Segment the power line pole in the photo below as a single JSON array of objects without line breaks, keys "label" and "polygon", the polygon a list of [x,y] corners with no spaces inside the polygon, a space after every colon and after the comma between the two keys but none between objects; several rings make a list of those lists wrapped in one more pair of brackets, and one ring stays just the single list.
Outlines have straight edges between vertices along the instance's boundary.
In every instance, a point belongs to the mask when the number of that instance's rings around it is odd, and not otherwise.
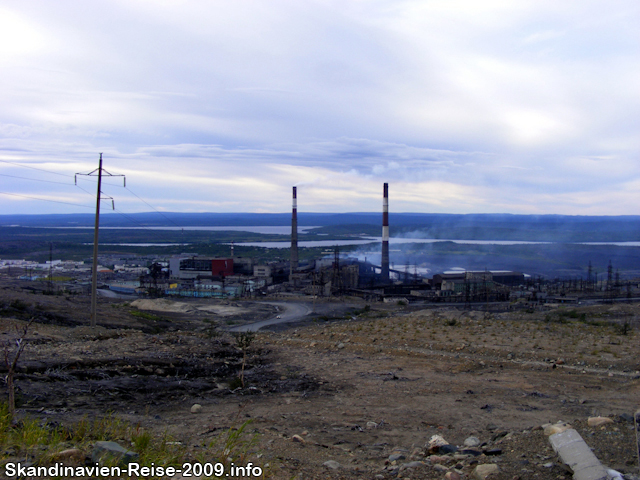
[{"label": "power line pole", "polygon": [[[108,172],[103,170],[102,165],[102,153],[100,153],[99,164],[99,168],[87,174],[76,174],[75,179],[77,185],[77,175],[88,176],[93,176],[97,172],[98,179],[97,188],[96,213],[95,217],[94,236],[92,275],[91,308],[91,313],[90,326],[95,327],[97,323],[97,278],[98,256],[99,222],[101,193],[101,183],[103,171],[109,176],[119,176],[123,177],[125,188],[126,186],[126,179],[124,175],[113,175]],[[115,207],[113,198],[107,196],[112,202],[112,207],[115,211]]]}]

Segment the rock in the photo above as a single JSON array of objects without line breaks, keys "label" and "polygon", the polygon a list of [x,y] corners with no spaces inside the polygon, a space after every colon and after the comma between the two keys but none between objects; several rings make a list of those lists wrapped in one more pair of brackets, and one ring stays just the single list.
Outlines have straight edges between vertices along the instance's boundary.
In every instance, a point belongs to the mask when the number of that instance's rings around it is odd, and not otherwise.
[{"label": "rock", "polygon": [[446,472],[449,470],[446,466],[439,464],[435,464],[434,466],[433,464],[433,469],[440,472]]},{"label": "rock", "polygon": [[411,469],[418,468],[426,466],[425,462],[419,461],[414,461],[401,465],[400,470],[400,472],[407,469]]},{"label": "rock", "polygon": [[621,422],[632,423],[634,422],[634,418],[632,415],[625,413],[623,413],[618,416]]},{"label": "rock", "polygon": [[430,439],[426,447],[429,453],[447,453],[439,449],[444,446],[448,446],[449,444],[442,436],[438,435],[433,435]]},{"label": "rock", "polygon": [[401,460],[405,459],[406,458],[405,455],[404,455],[400,453],[395,453],[397,454],[393,454],[389,455],[388,460],[390,462]]},{"label": "rock", "polygon": [[94,444],[94,449],[92,453],[92,462],[104,465],[105,462],[112,463],[115,459],[119,465],[125,465],[138,460],[138,455],[137,453],[124,448],[115,442],[109,441],[99,441]]},{"label": "rock", "polygon": [[501,455],[502,453],[502,449],[498,448],[494,448],[492,449],[488,449],[483,451],[484,454],[488,456],[492,456]]},{"label": "rock", "polygon": [[337,344],[337,348],[339,349],[343,349],[345,348],[345,344],[341,342]]},{"label": "rock", "polygon": [[458,450],[456,446],[454,445],[444,445],[437,447],[439,453],[446,454],[454,453]]},{"label": "rock", "polygon": [[304,439],[299,435],[296,434],[291,437],[291,440],[294,442],[296,442],[304,444],[306,443]]},{"label": "rock", "polygon": [[191,408],[190,410],[192,414],[200,413],[202,410],[202,406],[199,404],[194,404]]},{"label": "rock", "polygon": [[331,470],[337,470],[341,468],[341,465],[336,461],[332,460],[328,460],[323,463],[323,466]]},{"label": "rock", "polygon": [[557,433],[561,433],[572,428],[572,426],[564,422],[559,422],[553,425],[551,424],[546,424],[542,426],[545,435],[549,436]]},{"label": "rock", "polygon": [[56,462],[67,462],[71,463],[76,464],[84,463],[85,459],[85,454],[82,450],[75,448],[71,448],[73,449],[68,449],[55,453],[51,457],[51,461],[55,463]]},{"label": "rock", "polygon": [[370,421],[369,420],[366,424],[366,428],[369,429],[373,429],[378,427],[378,424],[374,422]]},{"label": "rock", "polygon": [[475,447],[480,445],[482,443],[481,442],[477,437],[471,436],[466,439],[465,438],[464,445],[467,447]]},{"label": "rock", "polygon": [[500,472],[499,468],[497,464],[484,464],[482,465],[478,465],[473,471],[471,475],[471,479],[478,480],[485,480],[489,475]]},{"label": "rock", "polygon": [[432,456],[429,456],[429,460],[432,464],[441,463],[445,463],[450,462],[451,458],[446,456],[430,455]]},{"label": "rock", "polygon": [[447,472],[444,478],[446,479],[444,480],[461,480],[462,477],[456,472]]},{"label": "rock", "polygon": [[612,419],[608,417],[592,417],[588,418],[588,426],[593,427],[597,427],[605,424],[612,423],[614,423]]},{"label": "rock", "polygon": [[476,449],[470,448],[466,448],[468,449],[462,449],[460,452],[460,454],[465,455],[478,456],[482,454],[482,451]]},{"label": "rock", "polygon": [[492,441],[494,441],[494,442],[502,438],[507,436],[510,433],[506,431],[501,431],[496,433],[492,436]]}]

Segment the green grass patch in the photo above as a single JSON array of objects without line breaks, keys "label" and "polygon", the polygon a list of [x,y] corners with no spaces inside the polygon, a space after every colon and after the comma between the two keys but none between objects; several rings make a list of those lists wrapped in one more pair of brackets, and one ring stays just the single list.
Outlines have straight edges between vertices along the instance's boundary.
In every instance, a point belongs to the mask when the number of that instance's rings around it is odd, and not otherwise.
[{"label": "green grass patch", "polygon": [[[52,424],[36,418],[26,417],[14,423],[10,421],[7,403],[0,403],[0,466],[27,458],[31,459],[34,466],[49,466],[61,460],[55,454],[70,448],[81,450],[84,455],[90,458],[95,442],[103,440],[115,442],[127,449],[136,452],[139,456],[137,462],[141,465],[148,465],[181,467],[183,463],[197,461],[213,463],[220,462],[228,467],[231,463],[241,465],[253,460],[253,448],[258,442],[257,434],[251,434],[246,430],[250,421],[243,423],[239,428],[232,428],[222,433],[194,453],[181,443],[165,433],[158,435],[138,425],[134,425],[114,415],[90,419],[86,417],[73,425],[67,426]],[[74,465],[65,460],[65,464]]]}]

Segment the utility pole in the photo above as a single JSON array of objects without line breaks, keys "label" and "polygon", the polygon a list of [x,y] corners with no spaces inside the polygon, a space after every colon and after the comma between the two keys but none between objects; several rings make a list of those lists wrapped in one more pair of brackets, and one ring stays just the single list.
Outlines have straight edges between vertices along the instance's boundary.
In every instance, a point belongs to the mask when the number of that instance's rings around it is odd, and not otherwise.
[{"label": "utility pole", "polygon": [[[113,175],[102,169],[102,153],[100,153],[99,164],[99,168],[87,174],[77,173],[75,177],[76,185],[77,183],[77,175],[86,176],[93,176],[97,173],[98,178],[97,187],[96,212],[95,218],[92,275],[91,306],[91,313],[90,326],[95,327],[97,323],[97,278],[98,256],[99,222],[101,193],[101,183],[103,171],[107,176],[119,176],[123,177],[124,185],[126,188],[126,179],[124,175]],[[104,197],[112,200],[112,207],[115,211],[114,201],[112,197]]]},{"label": "utility pole", "polygon": [[49,293],[53,295],[53,286],[52,267],[52,242],[50,242],[50,250],[49,269]]}]

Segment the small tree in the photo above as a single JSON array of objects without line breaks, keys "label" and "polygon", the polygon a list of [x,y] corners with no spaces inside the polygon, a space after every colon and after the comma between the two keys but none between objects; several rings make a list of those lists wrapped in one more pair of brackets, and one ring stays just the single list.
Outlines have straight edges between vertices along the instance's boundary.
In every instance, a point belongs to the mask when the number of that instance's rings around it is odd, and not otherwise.
[{"label": "small tree", "polygon": [[14,378],[17,365],[20,357],[26,346],[26,337],[29,329],[35,318],[31,318],[29,322],[20,330],[16,325],[16,331],[19,337],[15,339],[15,346],[12,350],[13,341],[9,340],[5,342],[4,353],[4,360],[7,370],[7,374],[5,380],[8,390],[8,404],[10,420],[13,421],[15,414],[15,391]]},{"label": "small tree", "polygon": [[238,332],[234,334],[236,341],[237,347],[241,349],[243,354],[243,358],[241,372],[240,377],[242,388],[245,388],[244,376],[244,372],[246,363],[246,354],[248,349],[253,341],[255,337],[254,333],[249,331],[244,332]]}]

